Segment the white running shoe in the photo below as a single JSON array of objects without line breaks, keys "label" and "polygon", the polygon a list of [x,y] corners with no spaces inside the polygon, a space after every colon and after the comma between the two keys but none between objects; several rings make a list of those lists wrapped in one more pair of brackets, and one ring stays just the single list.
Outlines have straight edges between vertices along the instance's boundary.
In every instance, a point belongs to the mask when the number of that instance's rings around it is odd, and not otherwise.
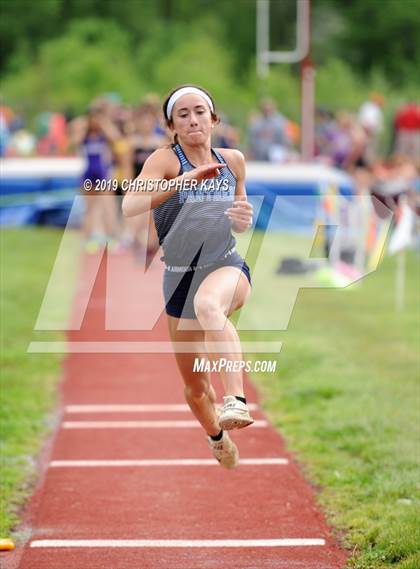
[{"label": "white running shoe", "polygon": [[225,396],[222,410],[219,417],[220,428],[224,430],[240,429],[252,424],[254,420],[250,415],[247,405],[237,399],[233,396]]},{"label": "white running shoe", "polygon": [[239,459],[239,453],[237,447],[226,432],[224,432],[221,441],[215,441],[208,437],[207,438],[209,446],[211,449],[215,458],[216,458],[221,465],[228,469],[233,469],[237,466]]}]

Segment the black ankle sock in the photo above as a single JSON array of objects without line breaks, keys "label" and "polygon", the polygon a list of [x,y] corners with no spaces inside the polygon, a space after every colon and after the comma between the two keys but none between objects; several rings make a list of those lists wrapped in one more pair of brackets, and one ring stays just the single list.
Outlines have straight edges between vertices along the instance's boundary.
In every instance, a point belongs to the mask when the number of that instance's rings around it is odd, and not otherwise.
[{"label": "black ankle sock", "polygon": [[235,396],[236,399],[244,403],[245,405],[246,403],[246,399],[245,397]]},{"label": "black ankle sock", "polygon": [[219,434],[215,436],[211,436],[210,434],[210,438],[214,441],[220,441],[222,439],[223,435],[223,430],[221,430]]}]

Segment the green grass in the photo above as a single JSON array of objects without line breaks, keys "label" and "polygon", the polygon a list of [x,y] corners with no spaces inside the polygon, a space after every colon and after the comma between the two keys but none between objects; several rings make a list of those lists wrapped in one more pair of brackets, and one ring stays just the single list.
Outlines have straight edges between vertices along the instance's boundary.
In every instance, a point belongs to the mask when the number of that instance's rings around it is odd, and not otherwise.
[{"label": "green grass", "polygon": [[[420,518],[419,498],[420,482],[420,424],[418,291],[419,287],[418,256],[412,251],[407,256],[406,306],[401,314],[394,309],[395,258],[387,257],[375,272],[365,277],[359,286],[341,290],[303,289],[299,293],[288,329],[282,332],[266,331],[240,333],[243,339],[282,340],[283,344],[275,374],[259,374],[253,378],[260,390],[265,408],[274,423],[285,437],[288,445],[301,463],[305,475],[319,491],[317,496],[337,534],[352,552],[348,567],[355,569],[371,569],[393,567],[400,569],[420,568]],[[263,275],[254,275],[262,290],[253,290],[258,301],[248,319],[259,324],[269,306],[272,314],[284,311],[285,299],[280,297],[291,292],[299,278],[276,275],[274,270],[282,256],[296,255],[305,248],[305,239],[271,234],[267,238],[263,254],[265,258]],[[267,354],[259,357],[270,359],[276,356]],[[258,304],[264,313],[258,316]]]},{"label": "green grass", "polygon": [[[1,441],[0,454],[1,466],[0,489],[0,538],[9,536],[11,530],[19,520],[20,509],[32,489],[36,476],[36,466],[34,459],[55,422],[56,385],[60,374],[59,356],[52,354],[27,354],[28,343],[35,337],[33,330],[63,232],[52,229],[34,229],[4,230],[1,236],[1,344],[0,429]],[[56,332],[53,337],[61,339]]]}]

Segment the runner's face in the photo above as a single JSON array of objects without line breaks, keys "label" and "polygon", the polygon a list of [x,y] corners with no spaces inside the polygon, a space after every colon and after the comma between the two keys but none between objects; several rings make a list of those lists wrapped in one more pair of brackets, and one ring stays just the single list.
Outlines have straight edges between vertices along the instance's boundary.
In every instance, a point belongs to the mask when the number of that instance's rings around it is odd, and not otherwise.
[{"label": "runner's face", "polygon": [[203,98],[196,94],[188,94],[181,97],[175,104],[172,111],[172,131],[177,134],[179,140],[191,145],[202,144],[210,139],[212,126],[215,121],[212,117],[208,104]]}]

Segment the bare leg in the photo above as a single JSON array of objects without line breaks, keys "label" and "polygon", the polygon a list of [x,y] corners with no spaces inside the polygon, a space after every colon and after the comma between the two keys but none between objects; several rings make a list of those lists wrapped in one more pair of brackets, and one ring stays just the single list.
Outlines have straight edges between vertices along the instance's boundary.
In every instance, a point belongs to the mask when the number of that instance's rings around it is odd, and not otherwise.
[{"label": "bare leg", "polygon": [[106,234],[108,237],[112,237],[118,239],[120,232],[120,225],[118,217],[118,205],[116,197],[113,192],[112,193],[108,193],[98,196],[102,198],[101,203],[101,208],[102,218],[105,229]]},{"label": "bare leg", "polygon": [[[250,285],[245,275],[237,267],[223,267],[209,274],[199,288],[194,299],[194,305],[198,320],[205,333],[205,341],[208,352],[214,354],[217,359],[223,357],[232,363],[242,361],[243,357],[241,351],[240,341],[237,331],[227,317],[237,309],[241,307],[250,293]],[[226,395],[244,396],[243,385],[243,371],[235,371],[221,368],[220,373]],[[217,343],[223,342],[223,349],[218,348]]]},{"label": "bare leg", "polygon": [[93,235],[100,233],[103,229],[101,222],[101,216],[100,209],[101,205],[99,201],[100,196],[92,195],[84,195],[85,211],[83,221],[83,235],[86,240]]},{"label": "bare leg", "polygon": [[[220,432],[220,428],[215,408],[216,396],[214,389],[210,381],[210,374],[203,372],[193,372],[194,359],[204,357],[200,347],[204,340],[204,334],[201,329],[184,331],[179,331],[176,329],[180,319],[168,316],[168,323],[170,335],[175,349],[175,355],[178,367],[183,378],[185,386],[184,391],[186,400],[193,413],[208,434],[214,436]],[[176,347],[176,342],[197,342],[197,351],[192,353],[178,353]]]}]

